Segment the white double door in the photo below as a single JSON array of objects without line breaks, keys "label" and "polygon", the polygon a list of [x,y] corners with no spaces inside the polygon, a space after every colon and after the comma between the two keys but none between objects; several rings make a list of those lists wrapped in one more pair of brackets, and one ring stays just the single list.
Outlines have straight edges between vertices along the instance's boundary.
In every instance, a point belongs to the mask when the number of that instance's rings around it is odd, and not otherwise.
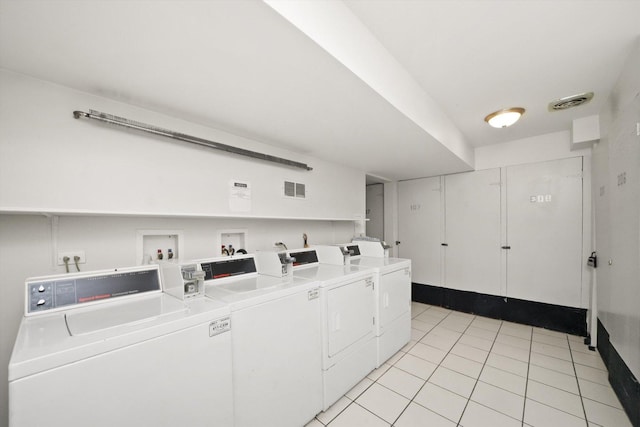
[{"label": "white double door", "polygon": [[414,282],[488,294],[574,307],[581,306],[582,276],[582,157],[566,159],[407,181],[399,183],[399,217],[400,257],[412,259]]}]

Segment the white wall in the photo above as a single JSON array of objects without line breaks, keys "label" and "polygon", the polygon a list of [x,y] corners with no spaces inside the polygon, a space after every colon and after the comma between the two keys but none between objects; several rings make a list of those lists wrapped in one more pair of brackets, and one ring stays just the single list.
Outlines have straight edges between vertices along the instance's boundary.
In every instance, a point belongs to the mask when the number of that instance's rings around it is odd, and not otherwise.
[{"label": "white wall", "polygon": [[600,128],[602,132],[602,140],[595,149],[593,163],[595,178],[593,188],[596,215],[596,244],[600,261],[597,276],[598,317],[609,333],[611,342],[636,378],[640,378],[640,311],[637,306],[640,299],[640,136],[637,129],[640,124],[640,42],[639,38],[600,116]]},{"label": "white wall", "polygon": [[[137,265],[141,260],[136,250],[137,230],[180,230],[183,238],[181,258],[215,257],[219,252],[218,233],[222,230],[247,229],[247,251],[272,248],[275,241],[282,241],[291,248],[303,247],[302,234],[307,233],[309,244],[326,244],[343,242],[364,231],[363,222],[351,220],[365,217],[365,176],[363,172],[280,149],[214,129],[6,71],[0,69],[0,278],[0,368],[0,418],[0,427],[8,425],[7,366],[23,310],[25,277],[65,272],[53,262],[57,251],[85,250],[87,262],[80,267],[87,270]],[[74,120],[71,111],[90,108],[224,143],[308,163],[314,171],[296,170],[85,120]],[[229,183],[231,179],[250,182],[252,189],[251,211],[234,212],[229,203]],[[283,179],[306,183],[308,194],[307,200],[286,199],[280,195]]]},{"label": "white wall", "polygon": [[[0,211],[45,211],[156,214],[218,215],[244,215],[262,217],[291,217],[333,219],[363,218],[365,173],[281,149],[214,129],[6,71],[0,69]],[[93,109],[221,143],[306,163],[314,168],[311,172],[207,148],[85,119],[73,119],[72,111]],[[229,180],[248,182],[251,186],[251,208],[248,212],[234,210],[229,203]],[[303,200],[282,197],[284,180],[306,184],[307,198]]]},{"label": "white wall", "polygon": [[591,148],[570,151],[571,139],[571,134],[570,130],[566,130],[508,142],[475,148],[475,169],[479,170],[500,167],[522,164],[539,162],[579,156],[591,156]]}]

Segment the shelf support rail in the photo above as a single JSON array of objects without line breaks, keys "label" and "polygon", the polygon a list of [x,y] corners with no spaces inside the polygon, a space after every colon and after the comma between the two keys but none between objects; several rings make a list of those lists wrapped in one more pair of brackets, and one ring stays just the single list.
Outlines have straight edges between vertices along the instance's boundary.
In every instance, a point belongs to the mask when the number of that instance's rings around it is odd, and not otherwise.
[{"label": "shelf support rail", "polygon": [[89,110],[89,112],[77,111],[72,112],[75,119],[86,118],[141,131],[182,141],[219,150],[231,153],[271,162],[277,163],[281,165],[303,169],[310,171],[313,168],[304,163],[290,160],[241,148],[236,147],[181,133],[124,118],[93,110]]}]

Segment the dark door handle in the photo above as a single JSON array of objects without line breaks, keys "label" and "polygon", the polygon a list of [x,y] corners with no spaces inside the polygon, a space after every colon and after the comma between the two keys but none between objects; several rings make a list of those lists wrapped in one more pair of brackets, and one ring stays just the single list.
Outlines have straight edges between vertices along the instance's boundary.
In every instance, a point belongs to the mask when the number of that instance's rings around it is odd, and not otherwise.
[{"label": "dark door handle", "polygon": [[504,246],[500,247],[503,249],[507,249],[507,250],[511,249],[511,246]]}]

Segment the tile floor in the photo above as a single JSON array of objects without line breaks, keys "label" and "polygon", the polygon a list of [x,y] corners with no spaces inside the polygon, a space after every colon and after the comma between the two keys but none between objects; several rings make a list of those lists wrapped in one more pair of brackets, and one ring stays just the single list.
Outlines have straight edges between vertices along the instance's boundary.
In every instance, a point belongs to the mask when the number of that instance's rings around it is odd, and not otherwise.
[{"label": "tile floor", "polygon": [[630,423],[607,379],[607,371],[598,353],[589,350],[583,343],[583,338],[553,331],[458,312],[414,302],[412,306],[412,341],[382,366],[374,371],[325,412],[321,413],[305,427],[371,427],[384,426],[411,427],[484,427],[535,426],[552,427],[631,427]]}]

